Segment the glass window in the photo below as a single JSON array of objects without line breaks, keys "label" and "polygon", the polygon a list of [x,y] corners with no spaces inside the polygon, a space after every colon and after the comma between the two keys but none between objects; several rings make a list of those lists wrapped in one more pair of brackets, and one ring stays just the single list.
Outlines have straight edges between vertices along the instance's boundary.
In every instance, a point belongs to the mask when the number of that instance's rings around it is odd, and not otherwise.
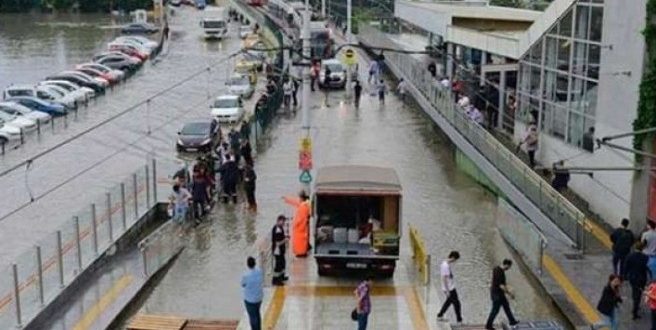
[{"label": "glass window", "polygon": [[552,134],[557,137],[564,139],[565,137],[567,121],[567,112],[566,108],[554,105],[553,110],[554,110],[553,115]]},{"label": "glass window", "polygon": [[557,103],[563,106],[566,106],[567,101],[568,85],[568,76],[566,75],[561,74],[557,74],[556,83],[556,99]]},{"label": "glass window", "polygon": [[585,114],[593,116],[596,114],[596,108],[598,92],[598,86],[596,82],[591,81],[587,81],[586,86],[586,95],[587,105],[584,110]]},{"label": "glass window", "polygon": [[529,90],[530,94],[536,97],[540,97],[540,69],[539,67],[531,66],[530,81]]},{"label": "glass window", "polygon": [[599,79],[600,55],[600,45],[589,44],[588,49],[588,61],[587,66],[588,70],[587,77],[594,79]]},{"label": "glass window", "polygon": [[571,8],[567,13],[561,20],[559,24],[559,34],[560,36],[571,37],[572,35],[572,19],[573,13],[572,15],[573,10]]},{"label": "glass window", "polygon": [[573,65],[572,70],[572,74],[577,75],[585,76],[587,69],[587,44],[582,42],[577,42],[574,43]]},{"label": "glass window", "polygon": [[544,75],[544,84],[543,86],[544,92],[543,96],[545,100],[552,101],[556,101],[556,77],[557,75],[555,71],[551,71],[545,70]]},{"label": "glass window", "polygon": [[547,37],[546,40],[545,64],[546,67],[548,67],[556,69],[557,67],[558,45],[558,39],[551,37]]},{"label": "glass window", "polygon": [[569,71],[570,53],[571,39],[559,39],[558,58],[558,69],[562,71]]},{"label": "glass window", "polygon": [[549,35],[557,35],[558,33],[558,23],[555,23],[550,29],[548,32]]},{"label": "glass window", "polygon": [[541,64],[542,50],[542,41],[540,41],[535,44],[531,49],[530,53],[529,54],[529,60],[533,63],[537,64]]},{"label": "glass window", "polygon": [[571,96],[570,103],[572,108],[576,108],[578,107],[578,103],[582,101],[585,97],[586,87],[586,81],[582,79],[578,78],[573,78],[572,81]]},{"label": "glass window", "polygon": [[569,125],[567,142],[580,147],[583,145],[581,144],[584,131],[584,121],[583,116],[575,112],[570,112],[569,117]]},{"label": "glass window", "polygon": [[603,17],[603,7],[599,7],[595,6],[596,7],[591,7],[590,22],[590,40],[599,42],[601,41]]},{"label": "glass window", "polygon": [[588,40],[589,17],[590,7],[580,5],[576,7],[576,16],[575,37],[579,39],[583,39]]},{"label": "glass window", "polygon": [[530,98],[529,101],[528,122],[536,122],[540,112],[540,100],[535,98]]}]

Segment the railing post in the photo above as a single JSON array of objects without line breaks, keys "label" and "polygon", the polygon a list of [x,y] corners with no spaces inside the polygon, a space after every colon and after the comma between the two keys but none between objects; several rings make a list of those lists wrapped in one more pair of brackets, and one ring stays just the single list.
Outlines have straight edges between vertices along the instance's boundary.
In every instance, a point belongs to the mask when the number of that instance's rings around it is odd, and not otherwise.
[{"label": "railing post", "polygon": [[14,300],[16,315],[16,324],[17,328],[22,328],[22,320],[21,311],[20,294],[19,285],[18,272],[17,265],[12,263],[12,272],[14,291]]},{"label": "railing post", "polygon": [[125,184],[121,181],[120,188],[121,208],[122,225],[124,233],[127,229],[127,220],[126,207],[125,188]]},{"label": "railing post", "polygon": [[[147,257],[147,252],[148,246],[149,245],[145,244],[141,247],[142,257],[142,261],[144,274],[147,278],[148,274]],[[147,243],[147,242],[148,241],[144,242]]]},{"label": "railing post", "polygon": [[62,240],[62,236],[61,231],[58,230],[56,233],[57,253],[57,264],[58,268],[59,276],[60,287],[63,288],[64,286],[64,276],[63,261]]},{"label": "railing post", "polygon": [[135,220],[139,218],[138,205],[138,191],[137,178],[137,174],[135,173],[133,173],[133,177],[132,175],[133,181],[134,204]]},{"label": "railing post", "polygon": [[82,270],[83,261],[82,258],[82,253],[80,237],[80,228],[79,219],[78,215],[73,217],[75,224],[75,237],[77,254],[78,270],[81,274]]},{"label": "railing post", "polygon": [[[158,202],[157,193],[157,178],[156,163],[156,159],[152,159],[152,179],[153,199],[153,204],[155,204]],[[211,172],[214,169],[210,169]]]},{"label": "railing post", "polygon": [[44,303],[44,296],[43,279],[42,258],[41,251],[41,247],[36,245],[35,249],[36,255],[37,277],[37,282],[39,293],[39,298],[40,306],[43,307]]},{"label": "railing post", "polygon": [[427,286],[429,286],[431,279],[431,255],[429,254],[426,255],[425,268],[425,275],[424,284]]},{"label": "railing post", "polygon": [[145,174],[145,179],[146,195],[145,206],[146,204],[146,209],[145,211],[147,212],[150,205],[150,194],[149,171],[149,166],[147,165],[144,166]]},{"label": "railing post", "polygon": [[97,224],[96,220],[97,216],[96,211],[96,206],[95,204],[91,204],[92,220],[91,218],[92,226],[92,239],[94,251],[94,255],[98,257],[98,243],[97,228]]},{"label": "railing post", "polygon": [[107,218],[109,239],[109,241],[110,245],[113,241],[113,235],[112,214],[111,193],[107,192],[106,194],[106,198]]}]

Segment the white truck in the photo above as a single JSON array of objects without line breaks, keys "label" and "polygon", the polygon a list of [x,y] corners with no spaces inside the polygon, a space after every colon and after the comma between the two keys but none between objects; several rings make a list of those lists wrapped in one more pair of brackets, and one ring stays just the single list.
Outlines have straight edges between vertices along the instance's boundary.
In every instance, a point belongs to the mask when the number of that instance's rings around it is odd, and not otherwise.
[{"label": "white truck", "polygon": [[220,39],[224,38],[227,34],[228,30],[228,22],[227,11],[222,7],[214,7],[210,6],[205,9],[203,13],[203,17],[200,22],[200,25],[203,30],[206,39]]}]

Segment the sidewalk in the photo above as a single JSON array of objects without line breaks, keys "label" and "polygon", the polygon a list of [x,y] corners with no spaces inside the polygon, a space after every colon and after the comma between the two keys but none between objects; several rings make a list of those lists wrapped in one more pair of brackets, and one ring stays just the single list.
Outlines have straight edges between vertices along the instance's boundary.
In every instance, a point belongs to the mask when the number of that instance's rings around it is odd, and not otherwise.
[{"label": "sidewalk", "polygon": [[[592,248],[587,250],[585,254],[573,248],[558,235],[554,235],[553,231],[542,227],[536,223],[547,237],[548,242],[542,262],[545,272],[539,273],[534,270],[534,275],[574,326],[584,328],[599,321],[600,317],[596,310],[596,306],[609,276],[612,272],[610,244],[607,231],[588,222],[591,227],[586,234],[587,241],[591,243]],[[626,283],[621,290],[625,301],[619,311],[620,312],[620,329],[647,329],[649,322],[645,307],[643,305],[643,319],[636,321],[631,321],[631,300],[630,289]],[[414,85],[410,90],[415,98],[423,98],[426,104],[431,104],[414,86],[417,82],[408,79],[409,84]],[[400,49],[407,49],[402,45],[397,44]],[[388,60],[388,66],[394,66]],[[435,109],[423,109],[427,112]],[[388,36],[390,40],[395,39]]]}]

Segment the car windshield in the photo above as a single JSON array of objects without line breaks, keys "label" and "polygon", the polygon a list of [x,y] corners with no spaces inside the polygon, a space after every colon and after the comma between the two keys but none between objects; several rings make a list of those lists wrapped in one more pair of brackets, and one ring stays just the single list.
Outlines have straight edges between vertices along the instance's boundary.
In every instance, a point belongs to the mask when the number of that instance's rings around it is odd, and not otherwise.
[{"label": "car windshield", "polygon": [[326,66],[332,73],[339,72],[343,71],[343,68],[341,64],[337,63],[327,63],[329,64],[325,64],[325,68]]},{"label": "car windshield", "polygon": [[220,99],[215,101],[214,106],[216,108],[234,108],[239,107],[239,103],[238,99],[234,98],[236,99]]},{"label": "car windshield", "polygon": [[33,95],[33,91],[29,89],[16,89],[12,90],[8,90],[7,93],[7,94],[12,97],[19,96],[31,96]]},{"label": "car windshield", "polygon": [[5,121],[3,122],[8,122],[13,120],[17,117],[14,115],[12,115],[8,113],[1,111],[0,112],[0,120]]},{"label": "car windshield", "polygon": [[243,76],[238,76],[240,77],[233,77],[229,80],[228,84],[231,85],[240,86],[247,85],[250,83],[247,77]]},{"label": "car windshield", "polygon": [[204,20],[203,23],[203,27],[206,28],[221,28],[225,27],[225,22],[221,20]]},{"label": "car windshield", "polygon": [[50,93],[60,97],[64,96],[66,95],[59,90],[55,88],[47,88],[47,91]]},{"label": "car windshield", "polygon": [[204,123],[198,122],[200,123],[192,123],[186,124],[183,128],[181,132],[182,135],[198,135],[200,136],[207,135],[209,131],[210,125],[209,123]]}]

